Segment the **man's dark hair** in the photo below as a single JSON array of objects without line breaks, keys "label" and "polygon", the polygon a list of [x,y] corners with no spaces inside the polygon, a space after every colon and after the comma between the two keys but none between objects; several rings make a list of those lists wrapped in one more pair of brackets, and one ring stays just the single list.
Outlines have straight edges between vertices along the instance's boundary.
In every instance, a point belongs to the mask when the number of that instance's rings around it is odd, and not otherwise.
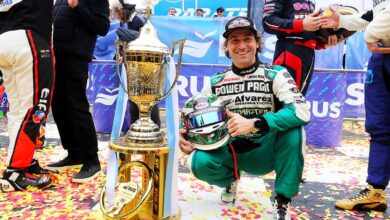
[{"label": "man's dark hair", "polygon": [[199,11],[204,12],[203,9],[199,8],[195,11],[198,12]]},{"label": "man's dark hair", "polygon": [[226,10],[224,8],[220,6],[221,7],[219,7],[215,10],[218,12],[224,12]]},{"label": "man's dark hair", "polygon": [[124,3],[124,0],[119,0],[119,1],[123,7],[124,8],[120,9],[122,12],[123,18],[126,22],[129,21],[130,17],[133,13],[135,10],[136,5],[134,4],[130,4]]}]

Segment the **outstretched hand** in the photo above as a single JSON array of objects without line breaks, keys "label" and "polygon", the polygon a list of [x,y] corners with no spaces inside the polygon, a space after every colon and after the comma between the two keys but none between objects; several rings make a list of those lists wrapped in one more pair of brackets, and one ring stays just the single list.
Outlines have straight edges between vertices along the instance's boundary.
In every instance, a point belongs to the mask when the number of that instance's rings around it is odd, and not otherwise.
[{"label": "outstretched hand", "polygon": [[256,130],[254,127],[254,123],[253,119],[248,119],[244,117],[237,113],[230,112],[228,109],[226,112],[228,117],[231,118],[228,120],[227,127],[229,132],[232,138],[240,135],[245,135],[252,132]]},{"label": "outstretched hand", "polygon": [[339,26],[340,14],[336,11],[334,9],[332,5],[331,6],[330,4],[329,9],[331,13],[332,14],[325,14],[321,16],[321,28],[338,28]]},{"label": "outstretched hand", "polygon": [[306,31],[317,31],[321,26],[321,18],[322,17],[318,16],[321,12],[319,11],[317,11],[311,14],[310,14],[303,19],[303,29]]}]

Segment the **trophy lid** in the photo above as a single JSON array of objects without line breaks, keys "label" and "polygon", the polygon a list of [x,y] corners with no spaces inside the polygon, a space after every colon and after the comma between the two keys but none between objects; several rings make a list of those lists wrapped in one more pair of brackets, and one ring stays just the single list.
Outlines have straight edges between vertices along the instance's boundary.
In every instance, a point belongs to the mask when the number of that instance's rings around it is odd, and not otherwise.
[{"label": "trophy lid", "polygon": [[155,52],[167,54],[169,53],[168,47],[159,40],[157,35],[157,31],[153,25],[151,23],[149,19],[146,24],[141,28],[140,35],[137,39],[127,44],[126,49],[126,51],[140,51]]}]

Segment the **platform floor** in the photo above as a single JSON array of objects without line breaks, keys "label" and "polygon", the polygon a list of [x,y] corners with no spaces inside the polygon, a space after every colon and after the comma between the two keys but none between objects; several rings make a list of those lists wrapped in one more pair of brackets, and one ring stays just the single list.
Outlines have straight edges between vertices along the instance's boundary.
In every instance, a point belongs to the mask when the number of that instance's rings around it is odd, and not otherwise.
[{"label": "platform floor", "polygon": [[[354,122],[344,122],[342,146],[337,148],[317,148],[309,147],[307,151],[304,174],[305,182],[301,184],[299,195],[294,198],[291,209],[292,219],[390,219],[390,205],[386,212],[371,212],[343,211],[334,208],[334,201],[345,196],[358,191],[364,187],[365,183],[367,158],[368,154],[368,138],[362,125]],[[105,182],[106,163],[109,135],[105,134],[99,134],[99,156],[103,167],[103,171],[96,181],[86,184],[80,185],[71,182],[71,178],[77,170],[67,170],[59,174],[57,184],[53,187],[43,191],[34,191],[6,193],[0,193],[0,219],[101,219],[102,217],[97,205],[99,200],[101,189]],[[220,195],[221,189],[207,184],[194,178],[183,165],[183,156],[180,156],[178,191],[178,202],[183,212],[183,220],[225,220],[258,219],[271,219],[272,213],[271,200],[274,196],[272,191],[274,182],[274,174],[272,173],[261,178],[244,174],[239,185],[237,201],[235,205],[225,204],[220,201]],[[47,146],[39,150],[38,156],[42,166],[60,159],[67,155],[61,146],[55,124],[49,120],[47,127]],[[5,170],[6,150],[8,143],[6,128],[6,121],[3,117],[0,121],[0,170]],[[388,188],[387,195],[390,203],[390,192]]]}]

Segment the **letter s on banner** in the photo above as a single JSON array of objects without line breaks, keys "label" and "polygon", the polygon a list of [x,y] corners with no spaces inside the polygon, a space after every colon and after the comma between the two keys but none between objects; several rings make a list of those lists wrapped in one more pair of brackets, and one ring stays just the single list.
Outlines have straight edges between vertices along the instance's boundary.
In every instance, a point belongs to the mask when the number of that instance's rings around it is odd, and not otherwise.
[{"label": "letter s on banner", "polygon": [[[345,101],[346,104],[354,106],[359,106],[364,104],[364,84],[362,83],[353,83],[347,86],[347,95],[349,96]],[[351,97],[354,97],[352,98],[349,98]]]}]

